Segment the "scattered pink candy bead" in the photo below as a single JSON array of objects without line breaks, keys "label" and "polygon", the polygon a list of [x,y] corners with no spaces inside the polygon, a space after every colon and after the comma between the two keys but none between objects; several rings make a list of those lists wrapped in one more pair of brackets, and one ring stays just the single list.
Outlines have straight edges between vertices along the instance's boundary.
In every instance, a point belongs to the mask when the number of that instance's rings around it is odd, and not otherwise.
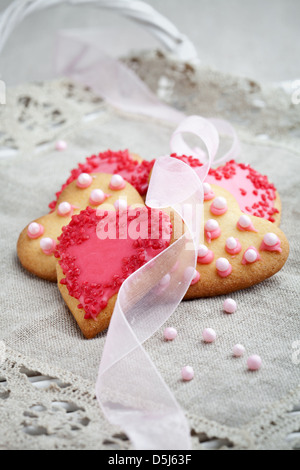
[{"label": "scattered pink candy bead", "polygon": [[241,357],[243,356],[245,352],[245,348],[244,346],[240,344],[236,344],[233,348],[233,355],[236,357]]},{"label": "scattered pink candy bead", "polygon": [[67,146],[67,143],[65,141],[61,140],[57,141],[55,146],[56,150],[61,151],[66,150]]},{"label": "scattered pink candy bead", "polygon": [[204,341],[208,343],[211,343],[215,341],[217,336],[215,331],[211,328],[207,328],[203,330],[202,336]]},{"label": "scattered pink candy bead", "polygon": [[249,357],[247,361],[247,365],[249,370],[256,371],[260,369],[262,364],[262,360],[261,360],[260,356],[256,355],[253,355]]},{"label": "scattered pink candy bead", "polygon": [[171,341],[175,339],[177,335],[177,330],[175,328],[171,327],[167,327],[164,331],[164,337],[166,340]]},{"label": "scattered pink candy bead", "polygon": [[190,366],[184,366],[181,371],[181,375],[183,380],[188,381],[192,380],[194,377],[194,371],[192,367]]},{"label": "scattered pink candy bead", "polygon": [[237,305],[236,303],[233,299],[229,298],[228,298],[224,301],[223,306],[223,310],[227,313],[231,314],[235,312],[237,309]]}]

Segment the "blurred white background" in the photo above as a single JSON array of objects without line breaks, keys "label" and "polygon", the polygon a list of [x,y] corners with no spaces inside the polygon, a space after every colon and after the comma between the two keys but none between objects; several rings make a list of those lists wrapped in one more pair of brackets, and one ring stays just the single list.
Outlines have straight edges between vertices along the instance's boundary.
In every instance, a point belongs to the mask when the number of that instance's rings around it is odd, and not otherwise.
[{"label": "blurred white background", "polygon": [[[167,0],[147,0],[150,4],[167,17],[185,34],[194,42],[202,63],[218,70],[236,75],[248,77],[263,81],[277,81],[294,80],[300,78],[300,0],[294,0]],[[31,80],[47,78],[53,75],[53,57],[55,53],[55,36],[60,29],[85,28],[100,29],[103,33],[103,49],[116,56],[123,55],[133,50],[157,48],[158,42],[139,26],[117,14],[86,5],[78,7],[63,5],[31,15],[15,30],[0,57],[0,69],[1,77],[9,85]],[[10,4],[12,0],[0,0],[0,11]]]}]

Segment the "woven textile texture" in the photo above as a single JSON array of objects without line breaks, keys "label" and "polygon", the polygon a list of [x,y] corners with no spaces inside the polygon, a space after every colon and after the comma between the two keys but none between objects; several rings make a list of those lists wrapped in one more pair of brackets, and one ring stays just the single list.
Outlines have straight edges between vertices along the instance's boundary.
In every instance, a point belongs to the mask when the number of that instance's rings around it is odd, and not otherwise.
[{"label": "woven textile texture", "polygon": [[[70,169],[87,156],[105,149],[130,149],[148,160],[167,153],[172,126],[140,117],[123,115],[110,108],[88,91],[62,80],[38,85],[25,85],[8,91],[7,107],[0,107],[2,156],[0,160],[1,188],[0,211],[1,274],[0,355],[0,448],[129,448],[130,443],[123,434],[106,423],[95,400],[94,385],[105,339],[105,332],[92,340],[85,340],[60,296],[56,285],[34,277],[21,267],[16,254],[16,244],[19,233],[28,222],[47,212],[47,206],[66,178]],[[275,183],[282,200],[282,228],[290,242],[290,256],[285,266],[278,274],[256,286],[233,294],[238,306],[236,314],[227,315],[222,312],[223,297],[182,302],[167,324],[176,327],[179,333],[175,342],[164,342],[161,329],[144,345],[186,413],[190,422],[194,448],[209,448],[213,442],[216,448],[297,448],[299,443],[300,362],[299,270],[300,246],[299,238],[300,224],[300,157],[297,131],[286,130],[287,119],[281,120],[276,110],[257,108],[257,119],[253,113],[253,129],[249,118],[243,121],[246,112],[241,98],[240,122],[237,130],[242,142],[240,161],[249,163]],[[248,354],[259,354],[264,362],[259,373],[247,372],[246,358],[236,359],[232,357],[232,346],[237,343],[244,344]],[[228,91],[237,99],[245,95],[245,82],[233,84],[233,79],[228,79]],[[195,378],[189,384],[180,381],[180,368],[187,364],[194,366]],[[218,336],[216,343],[208,345],[201,341],[202,330],[207,327],[215,328]],[[54,152],[54,140],[62,137],[69,143],[65,152]],[[45,376],[53,378],[48,388],[40,389],[32,378]],[[268,138],[265,131],[257,132],[257,120],[271,126],[275,135]],[[64,402],[73,404],[73,413],[66,413],[58,404]],[[187,71],[173,70],[173,86]],[[203,72],[203,84],[210,93],[210,73]],[[191,109],[193,98],[185,105],[189,112],[200,113],[196,106]],[[161,72],[171,74],[173,65],[166,62]],[[298,114],[292,108],[290,121],[297,125]],[[267,95],[257,97],[267,103],[272,93],[269,88]],[[184,110],[184,89],[177,99]],[[239,102],[235,102],[234,119],[237,124]],[[210,115],[223,115],[218,108],[212,108]],[[169,89],[168,101],[173,104],[172,94]],[[224,89],[224,82],[219,91],[220,97]],[[192,78],[199,85],[201,78]],[[276,134],[273,122],[278,122]]]}]

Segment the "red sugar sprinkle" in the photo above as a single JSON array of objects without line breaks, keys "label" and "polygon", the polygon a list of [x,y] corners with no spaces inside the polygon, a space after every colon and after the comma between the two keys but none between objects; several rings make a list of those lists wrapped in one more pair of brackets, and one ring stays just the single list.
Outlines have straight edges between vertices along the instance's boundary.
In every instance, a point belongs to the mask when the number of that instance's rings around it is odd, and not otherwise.
[{"label": "red sugar sprinkle", "polygon": [[191,156],[187,156],[185,155],[179,156],[175,153],[174,153],[170,155],[172,157],[182,161],[187,164],[191,167],[200,167],[204,165],[198,160],[200,159],[196,158],[195,158]]}]

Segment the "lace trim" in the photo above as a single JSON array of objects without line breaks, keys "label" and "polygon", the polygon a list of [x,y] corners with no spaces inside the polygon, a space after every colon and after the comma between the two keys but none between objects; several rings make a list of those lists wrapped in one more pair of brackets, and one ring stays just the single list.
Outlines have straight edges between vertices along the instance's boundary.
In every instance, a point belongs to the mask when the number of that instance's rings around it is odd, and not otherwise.
[{"label": "lace trim", "polygon": [[[130,442],[124,433],[109,424],[102,414],[94,393],[94,384],[73,374],[45,364],[41,364],[39,360],[29,359],[7,347],[5,362],[1,365],[0,388],[0,422],[11,422],[1,440],[0,449],[110,449],[121,450],[130,449]],[[295,406],[295,402],[300,404],[300,385],[299,388],[261,412],[259,416],[242,428],[228,427],[203,418],[187,415],[191,428],[193,449],[256,449],[298,449],[300,444],[299,433],[299,422],[300,406]]]}]

